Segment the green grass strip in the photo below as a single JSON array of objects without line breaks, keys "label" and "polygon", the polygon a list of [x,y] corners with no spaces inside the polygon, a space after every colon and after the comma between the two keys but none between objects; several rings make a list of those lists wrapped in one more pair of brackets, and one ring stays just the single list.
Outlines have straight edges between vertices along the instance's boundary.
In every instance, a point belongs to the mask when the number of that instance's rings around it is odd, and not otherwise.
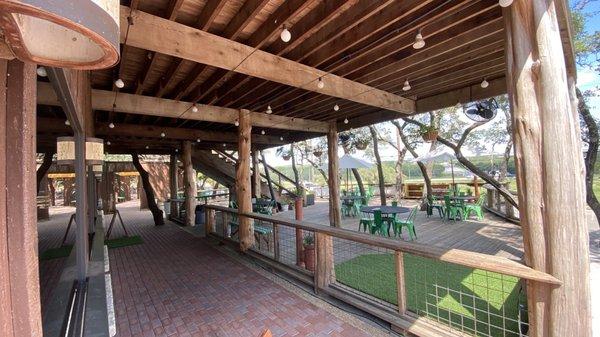
[{"label": "green grass strip", "polygon": [[142,238],[140,236],[136,235],[134,236],[122,237],[113,239],[105,240],[105,243],[108,247],[110,249],[129,246],[133,245],[142,244],[143,242]]},{"label": "green grass strip", "polygon": [[[406,297],[408,309],[422,316],[428,316],[455,328],[476,336],[519,336],[518,320],[519,286],[517,278],[420,257],[404,253],[404,257]],[[358,256],[339,264],[335,268],[336,278],[338,282],[389,303],[397,305],[397,290],[394,254],[366,254]]]},{"label": "green grass strip", "polygon": [[71,245],[67,245],[56,248],[49,249],[40,254],[39,259],[41,261],[45,261],[54,259],[67,257],[69,256],[73,246]]}]

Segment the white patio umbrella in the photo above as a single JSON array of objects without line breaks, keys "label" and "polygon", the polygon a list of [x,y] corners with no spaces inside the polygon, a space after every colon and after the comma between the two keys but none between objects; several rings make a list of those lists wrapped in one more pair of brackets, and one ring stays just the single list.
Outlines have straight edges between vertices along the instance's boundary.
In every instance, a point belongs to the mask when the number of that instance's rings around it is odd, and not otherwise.
[{"label": "white patio umbrella", "polygon": [[[345,169],[347,174],[346,175],[346,189],[348,189],[349,171],[351,169],[365,168],[369,168],[373,166],[373,164],[364,160],[354,157],[348,154],[346,154],[339,158],[339,170]],[[323,165],[323,169],[327,169],[327,165]]]},{"label": "white patio umbrella", "polygon": [[441,162],[450,162],[451,169],[452,175],[452,185],[455,186],[455,180],[453,160],[455,159],[455,155],[444,147],[440,147],[422,156],[409,160],[412,162],[432,163]]}]

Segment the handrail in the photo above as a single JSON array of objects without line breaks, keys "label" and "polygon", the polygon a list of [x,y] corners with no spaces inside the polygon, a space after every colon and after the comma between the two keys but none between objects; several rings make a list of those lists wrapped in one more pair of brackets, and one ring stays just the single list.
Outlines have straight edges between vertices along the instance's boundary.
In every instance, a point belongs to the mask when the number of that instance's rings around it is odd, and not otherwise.
[{"label": "handrail", "polygon": [[549,274],[534,269],[519,262],[503,257],[490,255],[458,249],[447,249],[415,242],[399,241],[334,227],[290,219],[282,219],[262,214],[241,212],[237,209],[208,204],[205,208],[223,212],[232,213],[251,218],[324,234],[334,237],[402,252],[473,268],[489,271],[554,285],[561,285],[562,281]]}]

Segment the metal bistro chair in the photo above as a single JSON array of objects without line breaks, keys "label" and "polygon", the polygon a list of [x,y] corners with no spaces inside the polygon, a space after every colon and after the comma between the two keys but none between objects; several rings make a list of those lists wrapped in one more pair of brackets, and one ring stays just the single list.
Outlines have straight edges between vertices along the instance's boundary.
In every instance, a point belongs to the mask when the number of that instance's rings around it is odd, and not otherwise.
[{"label": "metal bistro chair", "polygon": [[402,227],[406,227],[409,233],[410,239],[413,240],[417,238],[416,230],[414,224],[414,220],[415,220],[418,209],[418,207],[414,207],[411,211],[408,217],[404,220],[398,220],[394,222],[394,230],[395,236],[397,232],[401,238],[402,234]]},{"label": "metal bistro chair", "polygon": [[452,217],[453,220],[459,220],[461,219],[463,210],[461,205],[456,204],[452,202],[449,195],[445,195],[444,198],[446,216],[449,221]]}]

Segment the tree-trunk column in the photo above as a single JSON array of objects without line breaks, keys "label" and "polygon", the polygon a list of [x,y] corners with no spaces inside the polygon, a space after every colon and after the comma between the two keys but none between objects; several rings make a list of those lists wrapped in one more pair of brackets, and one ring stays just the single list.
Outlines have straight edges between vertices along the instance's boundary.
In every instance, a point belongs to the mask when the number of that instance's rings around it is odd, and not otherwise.
[{"label": "tree-trunk column", "polygon": [[42,336],[40,304],[36,207],[36,121],[35,117],[36,101],[36,82],[35,65],[14,60],[10,61],[0,60],[0,130],[0,211],[0,314],[0,329],[2,336],[21,336],[25,337]]},{"label": "tree-trunk column", "polygon": [[[252,212],[251,193],[250,162],[251,140],[251,132],[252,128],[249,110],[241,109],[239,113],[239,127],[238,150],[238,164],[236,170],[236,181],[238,206],[240,212]],[[254,245],[253,224],[251,219],[240,215],[239,220],[239,227],[240,249],[245,251]]]},{"label": "tree-trunk column", "polygon": [[337,126],[335,122],[330,122],[329,131],[327,136],[328,146],[328,168],[329,206],[330,226],[341,227],[341,209],[340,200],[339,179],[338,175],[339,171],[338,144],[338,139]]},{"label": "tree-trunk column", "polygon": [[169,171],[170,181],[169,179],[170,187],[170,197],[171,201],[170,206],[170,214],[178,214],[177,207],[178,209],[178,203],[172,200],[177,199],[178,189],[178,185],[177,178],[178,180],[177,163],[177,157],[175,154],[171,154],[170,159]]},{"label": "tree-trunk column", "polygon": [[511,102],[520,216],[523,234],[526,263],[533,268],[551,274],[563,282],[561,286],[552,288],[536,282],[528,282],[529,335],[533,337],[544,336],[591,336],[589,277],[589,251],[586,227],[585,206],[584,171],[580,141],[579,123],[570,101],[565,63],[555,5],[563,6],[562,1],[530,0],[518,0],[504,10],[507,47],[507,85]]},{"label": "tree-trunk column", "polygon": [[186,215],[185,224],[188,226],[193,226],[195,223],[195,212],[197,191],[196,182],[196,173],[194,169],[193,169],[191,157],[192,153],[192,146],[190,141],[183,141],[183,152],[184,174],[185,205]]},{"label": "tree-trunk column", "polygon": [[252,155],[253,175],[252,173],[253,183],[254,197],[259,198],[261,197],[261,179],[260,175],[259,156],[259,151],[255,149],[255,150],[252,151]]}]

